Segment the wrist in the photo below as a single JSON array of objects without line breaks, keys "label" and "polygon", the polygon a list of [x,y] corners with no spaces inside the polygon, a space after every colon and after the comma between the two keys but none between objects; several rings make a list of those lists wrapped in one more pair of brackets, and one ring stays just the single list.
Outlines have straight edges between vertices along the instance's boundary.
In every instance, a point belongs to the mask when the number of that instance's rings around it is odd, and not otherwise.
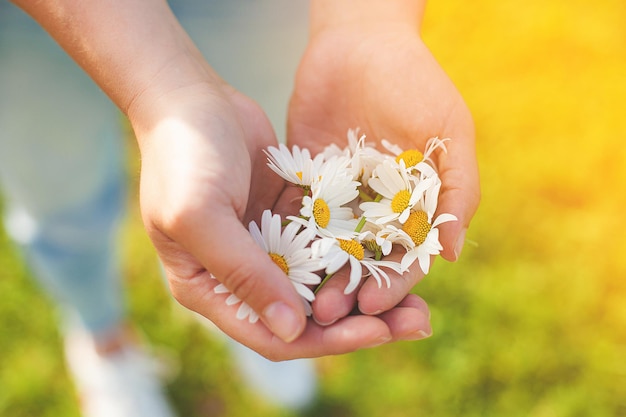
[{"label": "wrist", "polygon": [[135,87],[131,93],[125,97],[125,105],[120,107],[127,116],[134,130],[138,134],[151,130],[158,122],[166,118],[182,117],[193,105],[200,105],[200,101],[212,97],[215,101],[224,96],[222,91],[224,83],[214,71],[204,62],[188,56],[183,57],[179,56],[172,60],[147,80],[139,80],[140,84]]},{"label": "wrist", "polygon": [[384,0],[311,0],[311,20],[310,27],[311,35],[314,36],[323,31],[358,27],[362,28],[369,27],[405,27],[418,32],[423,18],[426,0],[396,0],[392,1]]}]

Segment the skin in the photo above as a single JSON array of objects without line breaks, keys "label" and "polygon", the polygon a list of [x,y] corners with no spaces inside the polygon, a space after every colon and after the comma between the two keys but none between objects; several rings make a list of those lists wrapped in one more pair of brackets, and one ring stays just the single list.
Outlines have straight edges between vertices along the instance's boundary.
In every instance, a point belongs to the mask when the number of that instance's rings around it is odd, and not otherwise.
[{"label": "skin", "polygon": [[[326,1],[313,2],[311,38],[297,74],[295,89],[289,108],[288,142],[311,149],[313,154],[330,143],[345,144],[347,129],[357,127],[372,142],[385,138],[405,149],[424,150],[426,141],[431,137],[452,138],[446,145],[447,153],[438,153],[438,167],[443,184],[437,213],[452,213],[458,218],[458,222],[448,222],[440,226],[440,240],[444,248],[441,256],[453,262],[459,257],[465,233],[479,203],[479,182],[474,146],[474,127],[470,113],[461,96],[420,38],[419,29],[423,7],[416,2],[395,3],[395,10],[373,1],[367,2],[371,7],[364,9],[349,1],[338,6]],[[379,288],[374,280],[367,280],[360,290],[346,296],[343,291],[347,284],[349,274],[345,271],[338,274],[320,291],[314,305],[314,317],[320,323],[329,324],[347,315],[356,305],[362,313],[372,315],[392,309],[424,275],[416,264],[408,274],[392,277],[392,288]],[[400,254],[395,254],[388,259],[399,260]],[[355,10],[360,10],[358,16],[353,15]]]},{"label": "skin", "polygon": [[[230,336],[272,360],[340,354],[397,340],[418,340],[432,334],[426,302],[407,291],[421,278],[416,272],[401,278],[387,293],[366,282],[355,298],[340,297],[335,314],[331,308],[340,279],[321,292],[315,306],[315,320],[307,319],[298,295],[281,271],[253,241],[246,230],[249,220],[259,220],[263,208],[284,206],[290,192],[266,166],[262,149],[277,142],[272,128],[261,108],[222,80],[206,62],[176,20],[164,1],[126,0],[51,0],[44,2],[14,1],[36,19],[128,116],[138,142],[142,159],[140,198],[143,223],[162,261],[172,294],[184,306],[205,316]],[[454,247],[461,228],[467,226],[478,202],[471,119],[459,95],[420,41],[417,32],[424,2],[372,0],[359,4],[312,1],[311,42],[303,58],[289,112],[289,141],[316,150],[332,141],[342,142],[348,128],[357,126],[373,138],[387,137],[402,145],[421,146],[428,137],[435,135],[454,137],[448,155],[440,157],[444,187],[440,210],[457,214],[459,223],[441,229],[445,258],[455,260]],[[213,293],[213,288],[221,282],[259,313],[262,319],[254,325],[235,319],[234,308],[224,305],[226,295]],[[347,316],[356,302],[364,314]],[[364,30],[361,23],[381,21]]]}]

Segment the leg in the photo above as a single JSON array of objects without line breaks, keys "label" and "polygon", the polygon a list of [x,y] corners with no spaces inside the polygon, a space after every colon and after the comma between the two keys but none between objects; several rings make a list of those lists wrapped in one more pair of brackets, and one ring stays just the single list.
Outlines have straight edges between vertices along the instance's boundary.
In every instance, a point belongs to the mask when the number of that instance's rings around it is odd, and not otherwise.
[{"label": "leg", "polygon": [[124,159],[119,115],[116,109],[91,81],[38,26],[14,7],[3,2],[0,7],[0,181],[6,193],[5,223],[8,232],[20,245],[34,274],[57,302],[65,316],[65,342],[66,358],[81,397],[85,416],[126,416],[147,415],[165,417],[172,416],[152,369],[146,366],[148,358],[132,343],[123,328],[126,321],[116,255],[115,234],[123,205],[124,189]]},{"label": "leg", "polygon": [[123,203],[123,155],[117,111],[100,91],[36,25],[14,8],[2,10],[0,26],[0,160],[0,179],[6,194],[7,209],[5,219],[7,230],[20,245],[35,274],[56,299],[78,316],[88,329],[96,333],[118,324],[123,314],[113,239]]}]

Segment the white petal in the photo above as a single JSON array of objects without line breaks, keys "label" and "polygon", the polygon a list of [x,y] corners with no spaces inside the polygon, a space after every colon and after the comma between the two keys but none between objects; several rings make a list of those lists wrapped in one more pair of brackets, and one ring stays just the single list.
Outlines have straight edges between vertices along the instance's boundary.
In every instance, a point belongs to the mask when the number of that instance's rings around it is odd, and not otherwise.
[{"label": "white petal", "polygon": [[361,280],[362,274],[362,268],[360,263],[357,259],[352,256],[349,256],[350,260],[350,265],[351,269],[350,274],[350,279],[349,283],[344,290],[344,294],[349,294],[354,291],[359,284]]},{"label": "white petal", "polygon": [[315,298],[314,292],[304,285],[296,283],[295,282],[294,287],[298,293],[298,294],[309,301],[313,301]]},{"label": "white petal", "polygon": [[326,274],[332,274],[336,272],[344,266],[350,257],[350,255],[342,250],[336,253],[330,261],[330,262],[326,269]]},{"label": "white petal", "polygon": [[311,285],[315,285],[320,284],[321,280],[320,276],[311,272],[303,271],[290,271],[289,278],[297,282],[304,284]]},{"label": "white petal", "polygon": [[432,225],[433,228],[443,223],[451,221],[457,221],[458,219],[455,215],[448,213],[442,213],[435,219]]},{"label": "white petal", "polygon": [[[379,288],[383,287],[382,286],[381,274],[379,273],[379,269],[374,266],[367,263],[364,264],[376,281],[378,285]],[[385,277],[387,282],[387,286],[389,289],[390,283],[388,277]]]},{"label": "white petal", "polygon": [[[262,230],[262,233],[266,234],[266,236],[270,252],[279,253],[280,255],[281,241],[281,219],[279,214],[273,215],[267,209],[263,214],[263,220],[264,226],[268,227],[268,230]],[[270,213],[267,223],[265,221],[266,213]]]},{"label": "white petal", "polygon": [[257,224],[253,221],[251,221],[249,225],[249,231],[251,235],[254,240],[264,251],[268,252],[268,248]]},{"label": "white petal", "polygon": [[418,254],[417,255],[417,250],[413,249],[415,250],[408,251],[403,257],[401,261],[401,267],[403,272],[405,272],[409,270],[410,266],[414,263],[417,258]]},{"label": "white petal", "polygon": [[404,224],[408,218],[410,214],[410,209],[406,208],[408,209],[403,210],[398,219],[401,224]]},{"label": "white petal", "polygon": [[236,295],[232,294],[225,300],[225,303],[228,305],[234,305],[240,302],[241,301]]},{"label": "white petal", "polygon": [[393,144],[387,140],[382,138],[381,143],[388,151],[397,156],[403,152],[402,148],[395,144]]},{"label": "white petal", "polygon": [[230,292],[227,287],[223,284],[219,284],[212,290],[217,294],[226,294],[230,293]]},{"label": "white petal", "polygon": [[419,251],[418,249],[418,259],[419,265],[422,270],[424,274],[428,274],[430,266],[430,257],[431,255],[424,251]]}]

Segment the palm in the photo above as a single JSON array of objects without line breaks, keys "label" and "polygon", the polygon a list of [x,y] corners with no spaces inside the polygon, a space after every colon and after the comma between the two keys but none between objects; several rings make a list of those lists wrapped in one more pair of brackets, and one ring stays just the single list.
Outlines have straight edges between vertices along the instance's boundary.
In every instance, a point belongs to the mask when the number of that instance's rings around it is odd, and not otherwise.
[{"label": "palm", "polygon": [[388,139],[405,147],[422,147],[431,136],[469,138],[473,137],[471,117],[462,99],[448,78],[416,35],[412,33],[382,34],[373,33],[366,36],[351,35],[343,37],[339,34],[325,36],[312,42],[304,57],[298,73],[289,113],[289,139],[291,143],[316,149],[329,143],[345,139],[348,128],[360,128],[371,140]]},{"label": "palm", "polygon": [[[439,157],[438,165],[443,183],[439,209],[456,215],[460,221],[441,225],[442,255],[448,259],[456,259],[455,242],[462,229],[467,226],[478,204],[478,188],[477,171],[474,153],[474,134],[471,116],[459,93],[419,38],[415,32],[365,29],[360,33],[336,31],[319,35],[311,41],[299,69],[289,111],[288,141],[317,153],[329,143],[345,144],[347,129],[358,128],[371,142],[386,139],[406,149],[415,148],[423,150],[428,139],[435,136],[453,138],[447,145],[448,153]],[[394,306],[421,277],[413,274],[392,292],[380,292],[372,285],[358,294],[360,309],[372,312],[389,309]],[[337,305],[341,304],[345,314],[350,311],[355,300],[341,295],[336,287],[334,293],[327,289],[324,295],[320,292],[315,310],[318,318],[336,316]]]}]

